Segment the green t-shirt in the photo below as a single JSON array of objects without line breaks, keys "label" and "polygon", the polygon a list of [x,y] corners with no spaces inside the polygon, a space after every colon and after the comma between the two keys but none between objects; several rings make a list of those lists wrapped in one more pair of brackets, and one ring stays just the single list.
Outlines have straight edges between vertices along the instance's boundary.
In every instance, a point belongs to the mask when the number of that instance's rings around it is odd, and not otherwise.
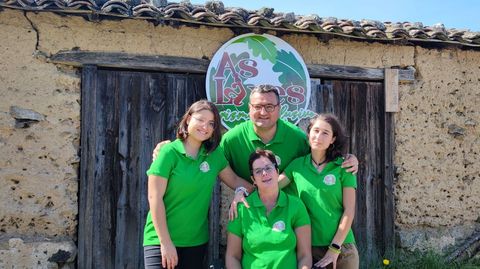
[{"label": "green t-shirt", "polygon": [[[291,184],[295,184],[300,198],[306,207],[312,222],[312,246],[328,246],[336,233],[341,218],[344,212],[343,203],[343,188],[350,187],[357,188],[356,176],[340,167],[344,159],[342,157],[328,163],[320,174],[311,163],[311,153],[305,156],[300,157],[291,162],[284,172],[288,178],[292,181]],[[345,243],[354,243],[355,241],[351,228],[344,242]]]},{"label": "green t-shirt", "polygon": [[[209,237],[208,228],[208,211],[213,189],[217,176],[228,164],[222,149],[218,146],[212,153],[207,153],[204,147],[201,148],[196,159],[187,156],[182,141],[178,139],[173,142],[163,146],[158,156],[151,165],[146,175],[154,175],[163,177],[168,181],[166,190],[163,199],[165,206],[167,224],[169,233],[174,245],[180,247],[197,246],[208,242]],[[160,241],[153,224],[150,211],[148,214],[144,231],[144,246],[155,245],[159,245]]]},{"label": "green t-shirt", "polygon": [[247,269],[280,269],[297,268],[296,249],[297,240],[296,238],[295,229],[302,226],[310,224],[310,220],[305,207],[301,201],[296,197],[288,195],[280,190],[277,204],[266,217],[266,209],[259,197],[258,192],[254,192],[247,198],[250,208],[246,208],[243,204],[239,205],[237,218],[229,223],[227,228],[229,232],[242,238],[242,247],[243,251],[242,260],[242,268]]},{"label": "green t-shirt", "polygon": [[[274,138],[267,144],[263,143],[254,130],[252,121],[249,120],[239,124],[230,130],[223,136],[221,146],[230,165],[237,175],[251,182],[249,166],[248,161],[250,154],[258,148],[265,149],[273,151],[276,156],[277,162],[279,166],[280,173],[284,170],[291,161],[300,156],[307,154],[310,148],[305,134],[300,128],[288,122],[279,119],[277,122],[277,129]],[[295,190],[293,189],[294,185],[287,187],[290,189],[283,189],[290,194],[296,194]]]}]

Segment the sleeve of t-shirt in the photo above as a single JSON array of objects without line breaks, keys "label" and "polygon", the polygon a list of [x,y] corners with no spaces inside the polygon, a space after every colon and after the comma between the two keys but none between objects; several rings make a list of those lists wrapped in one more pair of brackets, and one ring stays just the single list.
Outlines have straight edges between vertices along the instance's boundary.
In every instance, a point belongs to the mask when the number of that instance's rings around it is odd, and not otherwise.
[{"label": "sleeve of t-shirt", "polygon": [[169,145],[165,145],[160,151],[157,157],[154,161],[150,166],[146,173],[147,175],[151,175],[160,176],[167,179],[171,177],[171,171],[173,170],[174,166],[174,162],[176,158],[173,157],[175,156],[171,156],[175,153]]},{"label": "sleeve of t-shirt", "polygon": [[356,189],[357,187],[357,180],[356,175],[353,174],[344,170],[343,169],[342,180],[342,187],[351,187]]},{"label": "sleeve of t-shirt", "polygon": [[306,225],[310,225],[310,219],[307,210],[305,206],[301,200],[295,197],[290,196],[289,199],[293,206],[297,209],[292,220],[292,226],[295,228],[300,227]]},{"label": "sleeve of t-shirt", "polygon": [[284,170],[283,172],[288,178],[292,183],[294,180],[293,175],[294,169],[294,165],[295,161],[292,161]]},{"label": "sleeve of t-shirt", "polygon": [[219,172],[223,170],[229,164],[226,157],[225,156],[223,148],[219,146],[215,150],[216,155],[215,156],[215,163],[216,161],[219,165]]},{"label": "sleeve of t-shirt", "polygon": [[305,135],[304,134],[303,143],[303,148],[302,146],[303,152],[302,150],[301,156],[302,156],[306,155],[310,153],[310,147],[307,136]]},{"label": "sleeve of t-shirt", "polygon": [[227,231],[231,233],[236,235],[241,238],[243,237],[242,224],[242,216],[243,216],[242,212],[244,209],[243,204],[239,204],[238,213],[238,217],[233,220],[229,221],[228,225],[227,226]]},{"label": "sleeve of t-shirt", "polygon": [[222,138],[221,142],[219,147],[221,148],[225,157],[228,163],[229,162],[232,160],[231,157],[231,152],[227,149],[229,149],[229,139],[226,133]]}]

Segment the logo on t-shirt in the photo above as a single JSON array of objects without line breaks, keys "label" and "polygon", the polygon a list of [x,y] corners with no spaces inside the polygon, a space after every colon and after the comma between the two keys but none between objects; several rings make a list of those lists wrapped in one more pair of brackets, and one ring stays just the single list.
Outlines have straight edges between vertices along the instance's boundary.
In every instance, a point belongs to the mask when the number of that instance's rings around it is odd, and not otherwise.
[{"label": "logo on t-shirt", "polygon": [[336,178],[333,174],[329,174],[325,176],[323,182],[327,185],[334,185],[336,181]]},{"label": "logo on t-shirt", "polygon": [[205,161],[201,163],[199,167],[200,170],[205,173],[209,171],[210,169],[209,164]]},{"label": "logo on t-shirt", "polygon": [[276,232],[281,232],[285,230],[285,225],[284,221],[281,220],[276,222],[273,225],[272,230]]}]

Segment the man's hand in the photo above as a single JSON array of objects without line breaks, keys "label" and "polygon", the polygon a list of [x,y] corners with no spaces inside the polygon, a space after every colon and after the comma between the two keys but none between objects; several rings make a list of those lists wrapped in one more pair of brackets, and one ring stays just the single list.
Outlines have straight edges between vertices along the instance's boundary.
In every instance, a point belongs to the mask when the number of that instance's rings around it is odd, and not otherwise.
[{"label": "man's hand", "polygon": [[232,201],[229,210],[229,220],[232,220],[238,217],[238,213],[237,208],[238,203],[243,203],[248,209],[249,207],[249,205],[243,192],[239,191],[241,192],[236,192],[236,193],[233,200]]},{"label": "man's hand", "polygon": [[347,168],[346,172],[350,172],[353,174],[357,174],[359,162],[356,156],[352,154],[347,154],[347,155],[343,163],[342,164],[342,168]]},{"label": "man's hand", "polygon": [[159,151],[160,152],[161,147],[171,142],[170,140],[164,140],[157,144],[152,154],[152,163],[155,160],[158,155]]}]

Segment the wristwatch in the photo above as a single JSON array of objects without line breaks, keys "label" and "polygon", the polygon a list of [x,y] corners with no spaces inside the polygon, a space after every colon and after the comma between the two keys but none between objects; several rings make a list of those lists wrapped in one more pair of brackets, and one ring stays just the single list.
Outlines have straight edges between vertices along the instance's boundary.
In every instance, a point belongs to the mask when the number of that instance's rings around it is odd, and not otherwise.
[{"label": "wristwatch", "polygon": [[247,197],[249,196],[249,192],[248,191],[245,187],[241,186],[239,188],[238,186],[235,190],[235,195],[240,192],[243,192],[244,196]]}]

